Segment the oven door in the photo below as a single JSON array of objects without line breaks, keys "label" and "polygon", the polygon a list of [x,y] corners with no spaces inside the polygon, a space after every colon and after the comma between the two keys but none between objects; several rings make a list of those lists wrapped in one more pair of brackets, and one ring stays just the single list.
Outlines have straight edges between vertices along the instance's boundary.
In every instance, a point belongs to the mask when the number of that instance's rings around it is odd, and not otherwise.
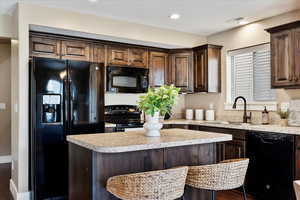
[{"label": "oven door", "polygon": [[113,92],[126,93],[143,93],[147,92],[148,86],[148,69],[133,68],[127,67],[114,67],[110,66],[107,70],[107,91]]}]

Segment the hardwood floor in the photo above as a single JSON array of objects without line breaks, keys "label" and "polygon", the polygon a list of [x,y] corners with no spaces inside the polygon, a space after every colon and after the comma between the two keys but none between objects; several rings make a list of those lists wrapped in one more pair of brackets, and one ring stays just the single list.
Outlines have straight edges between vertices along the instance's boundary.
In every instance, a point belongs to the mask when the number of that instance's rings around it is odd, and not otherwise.
[{"label": "hardwood floor", "polygon": [[9,181],[11,177],[11,165],[10,163],[8,164],[0,164],[0,200],[13,200],[13,199],[10,192],[9,187]]},{"label": "hardwood floor", "polygon": [[[217,200],[243,200],[243,196],[242,192],[237,191],[233,190],[231,191],[222,191],[217,193]],[[254,198],[248,195],[247,196],[247,200],[254,200]]]}]

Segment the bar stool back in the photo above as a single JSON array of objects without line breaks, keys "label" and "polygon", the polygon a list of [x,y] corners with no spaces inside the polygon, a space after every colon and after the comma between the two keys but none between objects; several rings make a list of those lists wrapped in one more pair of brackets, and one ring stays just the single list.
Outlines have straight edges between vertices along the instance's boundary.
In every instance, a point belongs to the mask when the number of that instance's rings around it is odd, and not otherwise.
[{"label": "bar stool back", "polygon": [[108,179],[107,184],[107,190],[115,196],[123,200],[173,200],[179,198],[183,196],[184,190],[188,169],[188,167],[180,167],[164,170],[154,171],[139,173],[125,175],[115,176]]},{"label": "bar stool back", "polygon": [[189,167],[188,175],[186,184],[192,187],[200,189],[213,190],[213,191],[228,190],[235,189],[243,186],[244,195],[244,199],[247,200],[244,186],[244,182],[249,162],[249,159],[233,159],[231,160],[226,160],[221,162],[217,164],[209,165],[197,166],[193,166]]},{"label": "bar stool back", "polygon": [[296,199],[299,200],[300,200],[300,181],[298,180],[296,181],[294,181],[294,188],[296,196]]}]

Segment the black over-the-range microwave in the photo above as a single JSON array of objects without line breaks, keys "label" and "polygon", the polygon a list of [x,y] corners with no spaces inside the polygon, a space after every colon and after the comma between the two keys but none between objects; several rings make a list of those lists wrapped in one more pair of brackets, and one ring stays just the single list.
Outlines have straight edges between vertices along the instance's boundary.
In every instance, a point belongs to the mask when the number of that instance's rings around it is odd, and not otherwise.
[{"label": "black over-the-range microwave", "polygon": [[107,91],[111,92],[128,93],[146,93],[149,85],[149,81],[148,74],[149,76],[149,71],[148,69],[132,67],[109,66],[108,66],[107,69],[107,81],[106,88],[107,86]]}]

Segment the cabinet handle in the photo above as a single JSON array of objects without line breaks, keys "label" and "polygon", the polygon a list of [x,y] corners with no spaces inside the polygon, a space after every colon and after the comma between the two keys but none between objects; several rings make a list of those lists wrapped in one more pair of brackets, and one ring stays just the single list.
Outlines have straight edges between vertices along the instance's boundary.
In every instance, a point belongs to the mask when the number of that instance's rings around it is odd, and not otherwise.
[{"label": "cabinet handle", "polygon": [[243,157],[241,155],[241,147],[238,148],[238,152],[239,158]]}]

